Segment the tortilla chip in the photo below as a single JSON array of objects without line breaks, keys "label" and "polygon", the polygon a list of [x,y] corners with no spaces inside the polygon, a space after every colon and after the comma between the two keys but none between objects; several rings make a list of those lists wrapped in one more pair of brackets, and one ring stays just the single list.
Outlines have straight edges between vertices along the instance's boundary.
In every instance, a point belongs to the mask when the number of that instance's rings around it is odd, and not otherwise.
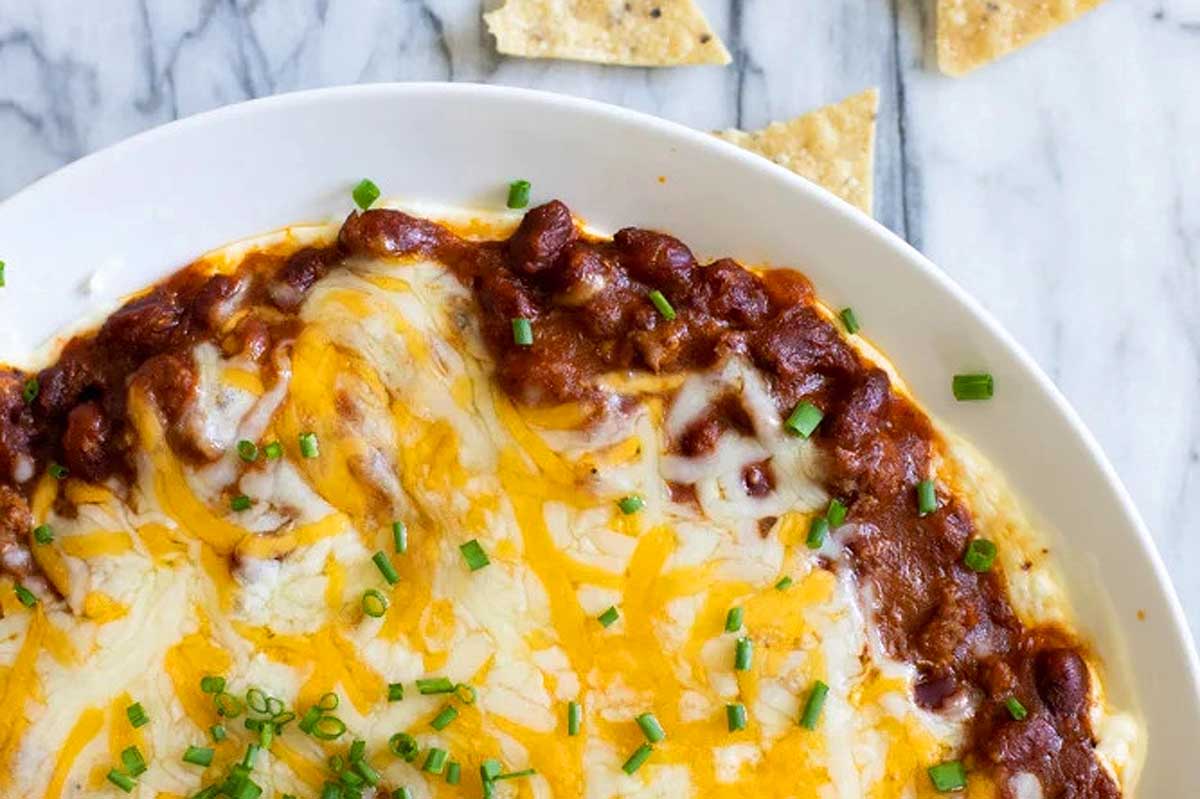
[{"label": "tortilla chip", "polygon": [[785,122],[776,122],[757,132],[730,130],[715,133],[718,137],[761,155],[819,185],[869,214],[872,214],[875,125],[878,103],[878,89],[872,88],[844,100]]},{"label": "tortilla chip", "polygon": [[1027,44],[1095,8],[1102,0],[937,0],[937,48],[939,68],[948,75],[960,76]]},{"label": "tortilla chip", "polygon": [[667,66],[697,64],[728,64],[731,56],[692,0],[507,0],[503,7],[483,15],[501,53],[532,58],[554,58],[633,66]]}]

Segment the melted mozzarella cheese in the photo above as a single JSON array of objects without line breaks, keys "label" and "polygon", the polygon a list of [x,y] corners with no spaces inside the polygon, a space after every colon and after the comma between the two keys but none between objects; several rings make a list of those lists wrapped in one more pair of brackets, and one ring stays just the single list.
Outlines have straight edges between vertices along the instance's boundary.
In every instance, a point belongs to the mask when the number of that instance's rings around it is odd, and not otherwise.
[{"label": "melted mozzarella cheese", "polygon": [[[337,713],[351,731],[340,741],[322,742],[289,725],[255,766],[254,779],[271,795],[315,795],[331,776],[325,761],[358,736],[388,786],[408,786],[415,797],[478,795],[477,766],[488,757],[537,774],[497,785],[497,797],[812,797],[846,799],[926,796],[925,768],[963,744],[963,724],[922,711],[912,701],[913,668],[887,658],[864,615],[850,569],[821,570],[816,557],[844,558],[832,537],[818,553],[803,544],[809,518],[827,504],[812,444],[784,434],[762,378],[743,361],[681,379],[641,379],[639,406],[584,432],[569,407],[548,412],[516,408],[495,388],[468,292],[441,265],[360,260],[318,282],[302,309],[303,328],[267,378],[253,362],[225,359],[209,344],[196,347],[200,391],[190,417],[215,459],[201,468],[185,465],[166,447],[160,422],[144,397],[130,397],[141,452],[131,497],[68,480],[80,510],[73,519],[53,512],[54,482],[41,486],[34,511],[56,530],[55,544],[34,550],[73,612],[27,611],[9,602],[0,623],[0,693],[10,714],[0,720],[0,796],[66,797],[118,794],[103,778],[126,746],[137,745],[150,764],[133,789],[135,797],[184,797],[219,778],[253,738],[235,721],[209,770],[180,763],[186,746],[207,744],[207,728],[220,720],[200,678],[223,675],[233,693],[258,687],[300,715],[329,691],[341,697]],[[668,446],[720,393],[737,390],[754,425],[753,437],[729,431],[706,458],[670,455]],[[470,778],[457,788],[388,752],[386,741],[401,730],[448,752]],[[633,717],[653,711],[667,732],[644,766],[631,776],[621,766],[644,739]],[[477,701],[418,694],[413,681],[434,675],[475,687]],[[778,489],[759,499],[745,492],[742,468],[770,457]],[[234,449],[240,439],[283,443],[285,457],[244,468]],[[805,699],[817,679],[830,687],[819,725],[812,732],[797,724]],[[362,614],[365,589],[382,591],[390,605],[380,619]],[[698,506],[672,502],[667,481],[696,483]],[[476,572],[467,567],[459,546],[475,539],[491,562]],[[750,719],[744,731],[728,732],[725,705],[742,702]],[[754,644],[751,669],[734,671],[734,648],[741,635]],[[585,708],[581,733],[567,736],[566,707],[573,700]],[[408,552],[392,553],[391,523],[399,518],[408,527]],[[400,575],[396,585],[385,583],[371,557],[382,551]],[[145,707],[151,723],[133,730],[123,712],[134,700]],[[637,515],[621,514],[616,500],[636,492],[647,504]],[[317,434],[320,456],[303,458],[296,443],[303,432]],[[725,632],[725,614],[734,605],[746,611],[743,630]],[[460,715],[442,731],[429,722],[447,704]],[[247,512],[228,509],[232,493],[254,500]],[[758,518],[779,516],[770,536],[759,533]],[[608,627],[595,618],[612,605],[620,617]],[[386,700],[392,682],[405,685],[403,701]],[[664,416],[663,395],[679,390]],[[1038,795],[1022,780],[1017,795]]]}]

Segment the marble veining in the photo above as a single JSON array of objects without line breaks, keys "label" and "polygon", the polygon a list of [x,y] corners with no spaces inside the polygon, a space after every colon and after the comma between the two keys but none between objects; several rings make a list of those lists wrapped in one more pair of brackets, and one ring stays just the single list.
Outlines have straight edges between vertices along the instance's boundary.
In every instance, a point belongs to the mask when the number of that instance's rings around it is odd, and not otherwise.
[{"label": "marble veining", "polygon": [[933,21],[920,0],[698,0],[733,55],[732,66],[659,70],[511,59],[498,56],[480,18],[492,0],[109,0],[0,0],[0,198],[82,155],[152,126],[228,103],[289,90],[370,81],[455,79],[545,89],[608,101],[702,128],[759,127],[876,85],[881,88],[875,216],[932,258],[994,313],[1059,385],[1100,440],[1152,529],[1196,632],[1200,632],[1200,254],[1200,41],[1200,0],[1113,0],[1045,42],[958,81],[932,70],[926,33]]}]

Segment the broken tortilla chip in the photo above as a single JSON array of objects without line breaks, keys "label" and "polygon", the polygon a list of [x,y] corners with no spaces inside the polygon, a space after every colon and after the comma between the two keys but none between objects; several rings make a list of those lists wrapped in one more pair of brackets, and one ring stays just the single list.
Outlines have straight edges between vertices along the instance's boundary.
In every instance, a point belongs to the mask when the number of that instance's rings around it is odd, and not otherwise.
[{"label": "broken tortilla chip", "polygon": [[532,58],[554,58],[633,66],[668,66],[698,64],[728,64],[731,56],[692,0],[506,0],[504,6],[483,16],[501,53]]},{"label": "broken tortilla chip", "polygon": [[946,75],[959,76],[1017,49],[1088,12],[1104,0],[937,0],[936,44],[939,67]]},{"label": "broken tortilla chip", "polygon": [[878,104],[878,89],[872,88],[844,100],[785,122],[776,122],[761,130],[753,132],[730,130],[714,133],[718,137],[761,155],[819,185],[869,214],[872,214],[875,126]]}]

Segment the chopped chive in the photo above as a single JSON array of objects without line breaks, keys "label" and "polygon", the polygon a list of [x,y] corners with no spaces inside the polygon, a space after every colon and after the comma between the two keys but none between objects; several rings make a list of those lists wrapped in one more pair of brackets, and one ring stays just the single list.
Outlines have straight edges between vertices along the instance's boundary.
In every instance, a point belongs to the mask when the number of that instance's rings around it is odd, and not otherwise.
[{"label": "chopped chive", "polygon": [[400,578],[394,567],[383,551],[377,551],[371,558],[384,578],[390,585],[394,585],[398,583]]},{"label": "chopped chive", "polygon": [[435,695],[440,694],[453,693],[455,689],[454,683],[445,677],[434,677],[436,678],[417,679],[416,683],[419,693],[423,695]]},{"label": "chopped chive", "polygon": [[57,480],[64,480],[69,474],[69,470],[64,466],[55,462],[52,462],[48,465],[47,470],[51,477]]},{"label": "chopped chive", "polygon": [[926,769],[930,779],[936,790],[940,792],[948,792],[965,789],[967,783],[965,770],[961,761],[946,761]]},{"label": "chopped chive", "polygon": [[137,746],[133,745],[128,747],[121,752],[120,756],[124,770],[129,776],[136,777],[142,775],[148,769],[144,758]]},{"label": "chopped chive", "polygon": [[532,326],[530,320],[526,318],[512,318],[511,323],[512,333],[514,342],[517,346],[528,347],[533,345],[533,335]]},{"label": "chopped chive", "polygon": [[784,576],[777,581],[774,586],[776,590],[783,591],[795,584],[793,578],[789,576]]},{"label": "chopped chive", "polygon": [[357,206],[362,210],[366,210],[380,197],[380,190],[376,184],[370,180],[364,178],[356,185],[352,191],[352,196]]},{"label": "chopped chive", "polygon": [[253,768],[257,759],[258,755],[261,750],[259,746],[251,742],[248,746],[241,762],[244,767]]},{"label": "chopped chive", "polygon": [[[220,793],[222,786],[221,784],[216,784],[207,787],[192,795],[188,799],[215,799]],[[283,799],[287,799],[287,794]]]},{"label": "chopped chive", "polygon": [[397,733],[388,740],[388,745],[393,754],[407,762],[412,762],[416,757],[419,751],[419,746],[415,738],[405,733]]},{"label": "chopped chive", "polygon": [[229,718],[235,718],[241,714],[244,709],[244,705],[239,698],[231,694],[224,692],[220,692],[214,696],[214,704],[219,715]]},{"label": "chopped chive", "polygon": [[455,685],[454,692],[457,699],[462,703],[466,705],[471,705],[475,703],[477,699],[477,693],[474,687],[465,683],[459,683]]},{"label": "chopped chive", "polygon": [[1015,697],[1009,696],[1004,703],[1011,717],[1017,721],[1022,721],[1027,717],[1028,713],[1023,704]]},{"label": "chopped chive", "polygon": [[445,779],[448,784],[453,785],[459,784],[461,780],[461,765],[456,761],[450,761],[446,767]]},{"label": "chopped chive", "polygon": [[250,688],[246,694],[246,703],[251,710],[258,713],[264,713],[268,712],[268,697],[261,689],[255,688]]},{"label": "chopped chive", "polygon": [[44,524],[37,526],[33,531],[34,540],[39,544],[46,545],[52,543],[54,539],[53,532],[49,525]]},{"label": "chopped chive", "polygon": [[335,771],[338,775],[343,785],[343,797],[345,797],[345,788],[357,789],[364,785],[365,781],[355,770],[347,770],[343,763],[339,762],[339,766],[335,768],[331,766],[331,770]]},{"label": "chopped chive", "polygon": [[622,769],[627,775],[631,775],[640,769],[653,752],[653,748],[649,743],[644,743],[635,750],[624,763]]},{"label": "chopped chive", "polygon": [[444,769],[448,754],[446,750],[437,747],[433,747],[428,750],[426,758],[422,766],[422,770],[429,773],[437,774],[441,774]]},{"label": "chopped chive", "polygon": [[327,692],[321,696],[316,705],[320,710],[328,712],[337,709],[340,703],[340,699],[337,693],[331,692]]},{"label": "chopped chive", "polygon": [[964,564],[971,570],[978,573],[984,573],[990,571],[997,555],[997,546],[991,541],[984,538],[977,538],[970,541],[967,547],[964,557]]},{"label": "chopped chive", "polygon": [[381,775],[364,759],[360,759],[354,763],[354,767],[357,772],[369,786],[377,786],[381,780]]},{"label": "chopped chive", "polygon": [[508,780],[531,776],[537,773],[535,768],[527,768],[522,770],[497,774],[492,781]]},{"label": "chopped chive", "polygon": [[313,706],[308,709],[298,724],[299,729],[306,734],[311,734],[315,725],[322,715],[320,708]]},{"label": "chopped chive", "polygon": [[477,539],[473,539],[459,546],[460,551],[470,570],[473,572],[485,567],[490,563],[488,556]]},{"label": "chopped chive", "polygon": [[33,608],[38,602],[37,596],[27,588],[20,584],[14,585],[14,592],[19,602],[27,608]]},{"label": "chopped chive", "polygon": [[254,442],[242,439],[238,442],[236,446],[237,453],[242,460],[248,463],[253,463],[258,459],[259,453],[258,447]]},{"label": "chopped chive", "polygon": [[655,743],[662,741],[665,737],[665,732],[653,713],[644,713],[637,716],[635,720],[645,736],[648,742]]},{"label": "chopped chive", "polygon": [[744,636],[736,640],[734,667],[736,671],[746,671],[750,669],[752,659],[753,649],[752,641],[747,637]]},{"label": "chopped chive", "polygon": [[0,259],[0,288],[5,287],[5,262]]},{"label": "chopped chive", "polygon": [[283,448],[279,441],[274,441],[265,445],[263,451],[266,458],[272,460],[281,458],[283,454]]},{"label": "chopped chive", "polygon": [[150,722],[143,706],[139,703],[134,703],[126,708],[126,716],[131,725],[135,728],[139,728]]},{"label": "chopped chive", "polygon": [[580,732],[582,720],[582,707],[578,702],[572,701],[568,703],[567,716],[568,736],[577,736]]},{"label": "chopped chive", "polygon": [[520,179],[510,183],[507,201],[507,207],[511,209],[521,209],[528,206],[530,199],[531,184],[528,180]]},{"label": "chopped chive", "polygon": [[392,532],[394,548],[395,553],[402,554],[406,552],[408,547],[408,535],[407,528],[404,522],[399,520],[392,523]]},{"label": "chopped chive", "polygon": [[952,379],[952,392],[957,401],[974,401],[992,399],[994,392],[994,380],[992,375],[988,373],[979,373],[975,374],[955,374]]},{"label": "chopped chive", "polygon": [[619,619],[619,613],[615,606],[611,606],[597,617],[598,620],[602,626],[606,628],[609,627]]},{"label": "chopped chive", "polygon": [[227,739],[227,732],[225,726],[218,724],[210,726],[209,732],[214,742],[221,742]]},{"label": "chopped chive", "polygon": [[437,714],[431,722],[433,729],[440,731],[444,729],[452,723],[459,715],[457,709],[451,705],[447,705]]},{"label": "chopped chive", "polygon": [[34,402],[40,393],[40,385],[39,380],[35,377],[31,377],[25,383],[23,387],[22,396],[26,404],[30,404]]},{"label": "chopped chive", "polygon": [[846,307],[838,314],[847,332],[852,335],[857,333],[860,328],[858,321],[852,308]]},{"label": "chopped chive", "polygon": [[739,731],[745,729],[747,725],[747,714],[745,706],[740,703],[726,705],[726,710],[728,729],[731,732]]},{"label": "chopped chive", "polygon": [[928,479],[919,482],[916,487],[918,514],[921,517],[927,516],[938,509],[938,504],[934,482],[933,480]]},{"label": "chopped chive", "polygon": [[411,791],[408,787],[403,786],[393,791],[393,799],[413,799]]},{"label": "chopped chive", "polygon": [[269,720],[264,722],[259,731],[259,747],[264,750],[270,750],[275,733],[275,725]]},{"label": "chopped chive", "polygon": [[821,680],[816,680],[810,692],[801,716],[800,725],[809,730],[815,729],[829,690],[829,686]]},{"label": "chopped chive", "polygon": [[819,549],[822,547],[830,529],[830,525],[826,516],[816,516],[811,520],[809,530],[806,539],[806,545],[811,549]]},{"label": "chopped chive", "polygon": [[343,790],[341,785],[328,781],[324,783],[319,799],[343,799]]},{"label": "chopped chive", "polygon": [[111,769],[106,776],[108,781],[126,793],[131,793],[136,784],[134,780],[116,769]]},{"label": "chopped chive", "polygon": [[308,459],[312,459],[319,456],[319,442],[316,434],[312,432],[301,433],[298,440],[300,452],[303,457]]},{"label": "chopped chive", "polygon": [[807,401],[801,401],[795,407],[791,414],[784,423],[784,427],[792,434],[807,438],[812,434],[823,418],[823,412],[813,404]]},{"label": "chopped chive", "polygon": [[848,508],[839,498],[833,498],[830,502],[826,513],[826,517],[830,528],[837,528],[844,522],[848,513]]},{"label": "chopped chive", "polygon": [[320,740],[335,740],[346,732],[347,728],[344,722],[336,716],[329,715],[325,715],[320,717],[312,727],[311,735]]},{"label": "chopped chive", "polygon": [[404,698],[404,687],[402,683],[389,683],[387,687],[388,694],[388,701],[393,702],[402,701]]},{"label": "chopped chive", "polygon": [[479,769],[482,782],[487,783],[494,781],[497,776],[502,772],[502,765],[500,761],[493,758],[483,760]]},{"label": "chopped chive", "polygon": [[249,509],[252,505],[252,501],[247,495],[239,495],[232,498],[230,502],[230,506],[233,511],[241,512]]},{"label": "chopped chive", "polygon": [[379,618],[383,616],[387,610],[388,606],[387,600],[381,592],[375,589],[368,589],[363,595],[361,602],[363,613],[372,618]]},{"label": "chopped chive", "polygon": [[364,758],[366,751],[366,741],[361,739],[355,739],[352,743],[348,753],[348,760],[353,763]]},{"label": "chopped chive", "polygon": [[738,632],[742,627],[744,611],[742,607],[731,607],[727,613],[725,624],[725,632]]},{"label": "chopped chive", "polygon": [[214,694],[221,693],[226,688],[226,681],[224,677],[220,676],[207,675],[201,678],[200,684],[201,692],[209,694]]},{"label": "chopped chive", "polygon": [[210,748],[192,746],[188,746],[182,758],[185,763],[207,767],[211,765],[214,755],[214,750]]},{"label": "chopped chive", "polygon": [[664,318],[669,321],[675,320],[677,316],[676,312],[670,303],[662,292],[656,289],[649,292],[648,296],[655,307]]},{"label": "chopped chive", "polygon": [[624,515],[630,515],[636,513],[642,509],[645,504],[644,499],[639,495],[634,494],[624,497],[617,502],[618,506]]}]

